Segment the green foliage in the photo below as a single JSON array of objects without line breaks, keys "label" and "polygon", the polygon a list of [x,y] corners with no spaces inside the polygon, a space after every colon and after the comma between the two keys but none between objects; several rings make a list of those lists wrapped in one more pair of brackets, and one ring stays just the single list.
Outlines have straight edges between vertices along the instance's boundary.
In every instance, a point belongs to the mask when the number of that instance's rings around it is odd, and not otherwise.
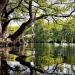
[{"label": "green foliage", "polygon": [[44,43],[42,42],[47,42],[49,38],[49,32],[47,28],[45,27],[44,26],[44,22],[43,21],[39,21],[35,24],[34,29],[35,34],[34,41],[35,42],[41,42]]},{"label": "green foliage", "polygon": [[63,21],[62,25],[60,21],[58,21],[58,23],[54,25],[55,26],[51,28],[50,31],[51,37],[54,42],[59,42],[57,41],[64,42],[68,42],[66,43],[75,42],[74,38],[75,36],[74,37],[75,33],[75,26],[74,22],[75,24],[74,19],[70,19],[70,20],[65,21],[67,22]]},{"label": "green foliage", "polygon": [[[23,29],[20,27],[19,29],[20,29],[20,33],[18,35],[19,30],[18,31],[17,29],[17,33],[15,32],[17,34],[12,34],[14,35],[12,36],[16,35],[14,38],[15,38],[19,36],[21,33],[22,35],[22,33],[26,27],[27,26],[31,26],[32,22],[31,24],[32,21],[34,23],[36,22],[34,21],[39,22],[38,19],[43,19],[41,20],[46,19],[47,19],[51,22],[53,21],[54,23],[54,20],[57,21],[61,20],[62,22],[65,17],[74,17],[74,14],[71,14],[75,11],[73,11],[75,6],[75,3],[67,0],[23,0],[21,3],[21,0],[14,0],[16,1],[12,0],[9,0],[9,2],[7,2],[6,7],[5,5],[6,11],[5,9],[3,13],[2,11],[2,14],[1,19],[0,19],[2,23],[1,24],[5,23],[4,24],[4,25],[7,24],[5,28],[6,29],[8,25],[11,21],[20,22],[22,22]],[[42,33],[44,30],[45,34],[48,32],[46,28],[46,31],[43,27],[42,31],[43,29]],[[31,22],[29,22],[29,21],[31,18]],[[43,34],[42,36],[41,34],[41,37],[45,35]],[[11,37],[10,35],[10,38],[14,39],[12,38],[14,37]],[[6,13],[4,13],[7,12],[7,16]],[[59,33],[58,30],[57,32]],[[61,18],[62,16],[63,18]],[[3,31],[5,31],[4,29]],[[23,25],[24,24],[26,25]]]},{"label": "green foliage", "polygon": [[72,17],[72,19],[64,21],[57,21],[57,23],[50,23],[48,24],[44,19],[42,20],[38,20],[38,21],[34,23],[36,24],[32,27],[28,28],[26,28],[25,33],[26,36],[27,34],[31,35],[31,38],[30,36],[28,40],[30,40],[28,41],[32,40],[32,33],[33,35],[32,30],[33,28],[34,33],[35,34],[33,40],[34,38],[34,42],[45,42],[43,43],[47,42],[51,42],[49,41],[56,42],[60,43],[60,42],[64,43],[65,42],[70,43],[75,42],[75,38],[74,40],[75,34],[75,21]]},{"label": "green foliage", "polygon": [[17,25],[13,26],[14,25],[10,26],[9,24],[8,29],[9,32],[7,33],[11,34],[15,33],[19,28],[21,26]]}]

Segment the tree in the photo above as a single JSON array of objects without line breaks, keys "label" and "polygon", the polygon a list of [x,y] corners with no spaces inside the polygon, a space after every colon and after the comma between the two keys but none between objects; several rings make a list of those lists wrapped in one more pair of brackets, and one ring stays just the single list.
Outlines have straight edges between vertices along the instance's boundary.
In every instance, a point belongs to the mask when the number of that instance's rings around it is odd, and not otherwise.
[{"label": "tree", "polygon": [[39,21],[35,24],[34,29],[35,34],[34,41],[36,43],[44,43],[48,42],[49,38],[50,38],[50,34],[48,29],[46,29],[47,23],[45,27],[44,26],[44,21],[38,20]]},{"label": "tree", "polygon": [[[51,19],[55,22],[59,19],[61,19],[61,17],[69,17],[71,16],[72,18],[73,14],[71,14],[75,12],[75,6],[74,8],[75,4],[74,1],[71,1],[71,2],[67,0],[54,0],[56,1],[50,0],[9,0],[9,1],[7,0],[3,0],[4,2],[2,2],[6,5],[2,8],[1,17],[1,23],[2,29],[2,33],[3,35],[6,30],[9,23],[10,24],[11,21],[15,21],[20,23],[21,22],[20,28],[13,34],[8,36],[11,40],[15,40],[19,35],[23,33],[23,32],[27,26],[31,26],[33,22],[34,24],[35,22],[36,21],[40,19],[45,19],[49,22]],[[69,14],[65,13],[68,12],[69,12]],[[72,9],[71,10],[71,11],[68,10]],[[4,1],[8,1],[6,2]],[[1,6],[1,2],[0,4]]]}]

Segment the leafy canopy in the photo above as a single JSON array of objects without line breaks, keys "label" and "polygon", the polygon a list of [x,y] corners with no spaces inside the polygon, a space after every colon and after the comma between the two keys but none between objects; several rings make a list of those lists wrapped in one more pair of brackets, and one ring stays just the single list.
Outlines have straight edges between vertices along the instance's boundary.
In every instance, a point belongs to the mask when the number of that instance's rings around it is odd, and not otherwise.
[{"label": "leafy canopy", "polygon": [[[2,30],[2,34],[4,33],[7,28],[7,27],[10,23],[10,22],[14,21],[20,24],[20,28],[13,34],[11,36],[7,36],[12,40],[16,39],[19,35],[23,33],[23,32],[27,26],[31,26],[33,23],[37,23],[35,21],[39,20],[40,19],[45,19],[49,22],[57,22],[57,20],[64,20],[64,18],[70,19],[71,18],[74,18],[74,14],[73,14],[75,11],[75,2],[74,0],[68,1],[70,0],[2,0],[5,2],[3,2],[4,4],[4,8],[3,6],[1,12],[0,16],[1,14],[1,20],[0,18],[1,22]],[[69,18],[66,17],[71,17]],[[1,6],[1,2],[0,4]]]}]

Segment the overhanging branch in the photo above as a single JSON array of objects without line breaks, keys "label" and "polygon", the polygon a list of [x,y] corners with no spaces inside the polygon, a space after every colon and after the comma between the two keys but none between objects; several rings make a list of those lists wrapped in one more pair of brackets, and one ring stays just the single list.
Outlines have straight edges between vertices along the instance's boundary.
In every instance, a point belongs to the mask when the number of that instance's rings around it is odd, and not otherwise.
[{"label": "overhanging branch", "polygon": [[22,24],[18,30],[13,34],[7,37],[9,38],[13,41],[14,40],[20,35],[21,35],[26,27],[27,26],[31,25],[31,21],[32,22],[30,18],[27,22],[22,23]]},{"label": "overhanging branch", "polygon": [[49,16],[58,17],[70,17],[75,11],[75,9],[73,10],[68,14],[64,15],[66,14],[61,15],[49,14],[42,14],[41,16],[37,17],[36,16],[36,20]]},{"label": "overhanging branch", "polygon": [[22,18],[18,17],[16,18],[11,18],[9,21],[9,22],[13,20],[24,19],[26,18]]}]

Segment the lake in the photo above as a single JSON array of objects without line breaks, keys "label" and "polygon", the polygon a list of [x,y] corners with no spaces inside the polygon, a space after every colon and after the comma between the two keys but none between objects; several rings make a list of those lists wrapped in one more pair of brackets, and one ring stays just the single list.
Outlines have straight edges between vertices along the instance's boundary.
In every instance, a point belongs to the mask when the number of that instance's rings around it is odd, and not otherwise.
[{"label": "lake", "polygon": [[[31,43],[26,46],[25,45],[18,47],[14,47],[16,46],[10,47],[0,48],[0,54],[1,56],[4,52],[4,55],[7,57],[7,61],[13,61],[11,62],[15,61],[15,58],[20,55],[24,55],[27,56],[25,59],[26,62],[33,62],[33,63],[35,67],[44,71],[44,70],[49,74],[53,73],[55,74],[59,73],[57,74],[75,74],[75,44],[71,43],[70,44],[64,43],[59,44],[57,43],[52,43],[54,44],[48,43]],[[39,75],[41,75],[40,73]]]}]

